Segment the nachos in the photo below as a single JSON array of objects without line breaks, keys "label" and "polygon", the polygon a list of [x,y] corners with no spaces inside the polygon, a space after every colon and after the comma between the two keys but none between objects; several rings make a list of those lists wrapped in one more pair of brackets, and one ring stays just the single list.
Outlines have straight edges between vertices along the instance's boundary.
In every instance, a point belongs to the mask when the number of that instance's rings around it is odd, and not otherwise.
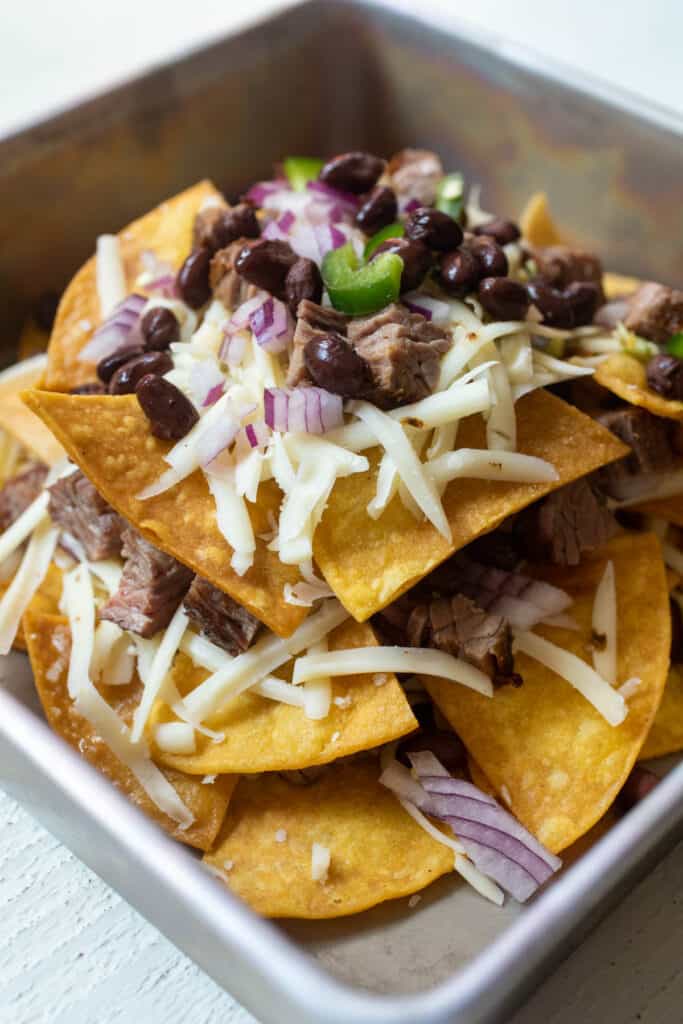
[{"label": "nachos", "polygon": [[[452,870],[491,901],[527,900],[562,867],[558,856],[604,817],[630,785],[637,758],[681,745],[678,590],[683,564],[676,501],[683,488],[676,368],[680,305],[674,290],[604,274],[598,257],[564,242],[542,195],[535,196],[518,224],[482,210],[477,192],[429,151],[408,148],[386,161],[366,152],[345,153],[328,160],[290,157],[232,206],[209,181],[193,186],[114,235],[105,235],[62,295],[47,349],[0,375],[2,483],[0,494],[0,651],[27,645],[41,702],[53,728],[171,836],[204,852],[205,866],[259,912],[269,916],[323,918],[350,914],[421,889]],[[22,355],[40,348],[31,325],[22,337]]]}]

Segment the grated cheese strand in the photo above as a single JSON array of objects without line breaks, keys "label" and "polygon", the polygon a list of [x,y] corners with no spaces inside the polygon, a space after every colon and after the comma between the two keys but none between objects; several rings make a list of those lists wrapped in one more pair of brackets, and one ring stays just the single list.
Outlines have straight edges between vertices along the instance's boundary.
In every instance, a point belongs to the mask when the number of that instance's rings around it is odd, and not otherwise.
[{"label": "grated cheese strand", "polygon": [[181,603],[165,631],[148,672],[140,702],[135,712],[131,732],[131,739],[134,744],[141,739],[154,703],[162,691],[166,678],[171,670],[173,662],[189,620]]},{"label": "grated cheese strand", "polygon": [[195,731],[191,725],[183,722],[168,722],[156,725],[154,731],[154,741],[159,749],[173,754],[190,755],[196,753],[196,740]]},{"label": "grated cheese strand", "polygon": [[616,727],[622,723],[628,714],[628,708],[622,696],[590,666],[572,653],[561,648],[536,634],[526,631],[519,631],[514,638],[514,650],[527,654],[564,679],[580,692],[605,719],[609,724]]},{"label": "grated cheese strand", "polygon": [[17,572],[8,588],[0,601],[0,654],[7,654],[12,646],[23,615],[45,577],[53,557],[59,535],[59,531],[46,516],[40,521],[33,534]]},{"label": "grated cheese strand", "polygon": [[126,296],[127,292],[125,275],[120,250],[119,239],[114,235],[105,234],[98,237],[96,247],[96,285],[102,319],[106,319],[114,309]]},{"label": "grated cheese strand", "polygon": [[383,672],[388,673],[412,673],[443,678],[466,686],[488,697],[493,695],[492,683],[486,674],[469,663],[444,652],[431,649],[390,646],[348,648],[321,654],[310,654],[295,660],[292,682],[296,685],[322,675],[339,676]]},{"label": "grated cheese strand", "polygon": [[434,482],[426,472],[412,445],[406,436],[401,425],[377,408],[364,401],[349,402],[349,410],[361,419],[373,432],[380,445],[387,451],[395,465],[399,476],[425,516],[449,543],[452,538],[451,529]]},{"label": "grated cheese strand", "polygon": [[[321,720],[329,714],[332,696],[332,684],[329,676],[321,676],[308,680],[304,684],[304,712],[307,718],[314,720]],[[318,643],[310,646],[307,653],[311,656],[328,652],[327,640],[323,639]]]},{"label": "grated cheese strand", "polygon": [[216,519],[219,530],[233,550],[231,565],[235,572],[241,576],[250,568],[253,563],[255,548],[255,537],[244,499],[238,495],[234,485],[233,475],[220,477],[210,473],[205,473],[208,485],[216,505]]},{"label": "grated cheese strand", "polygon": [[316,842],[312,844],[311,859],[311,877],[313,881],[318,881],[324,884],[327,880],[331,860],[330,849]]},{"label": "grated cheese strand", "polygon": [[0,537],[0,562],[2,562],[19,547],[36,528],[46,515],[49,501],[49,494],[45,489],[9,527]]},{"label": "grated cheese strand", "polygon": [[[235,660],[231,655],[204,637],[187,631],[181,643],[181,648],[192,660],[194,664],[213,672],[217,672]],[[294,686],[277,677],[268,675],[251,688],[251,692],[267,698],[294,706],[304,707],[304,693],[302,688]],[[174,705],[173,710],[178,713]]]},{"label": "grated cheese strand", "polygon": [[607,563],[604,573],[596,590],[592,613],[592,631],[596,638],[604,638],[604,648],[594,644],[592,653],[593,665],[597,673],[614,687],[617,681],[617,602],[614,565],[610,559]]},{"label": "grated cheese strand", "polygon": [[552,464],[537,457],[515,452],[498,451],[494,453],[488,450],[461,448],[440,456],[426,464],[426,470],[435,483],[444,484],[459,478],[468,478],[508,482],[535,483],[556,482],[560,475]]}]

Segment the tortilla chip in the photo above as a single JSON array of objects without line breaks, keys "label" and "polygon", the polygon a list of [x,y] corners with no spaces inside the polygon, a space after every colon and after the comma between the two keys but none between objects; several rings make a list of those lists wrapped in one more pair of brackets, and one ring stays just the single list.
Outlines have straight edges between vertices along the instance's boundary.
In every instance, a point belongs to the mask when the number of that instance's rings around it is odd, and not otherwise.
[{"label": "tortilla chip", "polygon": [[17,440],[36,457],[49,465],[53,465],[64,458],[65,453],[62,447],[52,433],[38,417],[25,406],[20,397],[21,392],[27,388],[38,387],[46,369],[47,357],[40,355],[27,360],[25,364],[19,363],[0,374],[0,427]]},{"label": "tortilla chip", "polygon": [[633,507],[634,511],[657,518],[662,519],[680,528],[683,528],[683,495],[678,495],[667,498],[659,499],[648,501]]},{"label": "tortilla chip", "polygon": [[683,665],[671,665],[663,697],[650,731],[640,752],[639,760],[660,757],[683,750]]},{"label": "tortilla chip", "polygon": [[135,396],[84,396],[36,391],[23,393],[26,403],[53,430],[73,459],[111,505],[156,546],[169,553],[236,599],[279,635],[289,636],[305,618],[309,609],[284,602],[284,585],[299,580],[298,567],[284,565],[257,535],[270,532],[269,512],[277,512],[282,496],[274,482],[266,482],[259,491],[259,505],[247,505],[257,540],[254,565],[240,578],[231,567],[232,550],[217,527],[214,501],[202,472],[197,471],[179,485],[148,501],[140,501],[134,496],[169,468],[162,457],[173,445],[151,436],[148,422]]},{"label": "tortilla chip", "polygon": [[647,384],[646,365],[628,353],[615,353],[597,366],[594,377],[595,381],[629,403],[646,409],[654,415],[675,420],[683,420],[683,401],[666,399],[649,388]]},{"label": "tortilla chip", "polygon": [[563,243],[565,239],[551,217],[547,194],[543,192],[533,194],[527,202],[519,218],[519,224],[523,238],[533,246],[544,247]]},{"label": "tortilla chip", "polygon": [[[275,775],[240,779],[216,846],[203,860],[221,872],[231,890],[264,916],[314,919],[338,917],[363,911],[382,902],[412,894],[453,869],[453,851],[433,839],[410,818],[393,794],[378,782],[380,767],[377,758],[363,759],[333,766],[311,785],[296,786]],[[311,854],[313,842],[328,848],[331,860],[327,882],[311,880]],[[275,835],[285,832],[286,839],[279,843]]]},{"label": "tortilla chip", "polygon": [[614,560],[618,601],[619,654],[618,681],[638,676],[642,682],[629,701],[629,714],[620,727],[612,728],[571,685],[529,657],[517,654],[515,666],[525,680],[520,688],[503,687],[489,700],[450,682],[425,678],[423,684],[499,794],[506,786],[512,812],[553,852],[561,851],[594,825],[605,813],[626,780],[655,717],[665,685],[669,662],[670,626],[666,580],[658,539],[652,534],[626,534],[615,539],[576,568],[551,568],[536,575],[566,589],[576,600],[569,612],[580,625],[579,631],[537,626],[537,632],[588,661],[592,610],[596,588],[608,559]]},{"label": "tortilla chip", "polygon": [[639,279],[611,272],[605,272],[603,276],[603,288],[606,298],[609,300],[630,295],[638,289],[643,282]]},{"label": "tortilla chip", "polygon": [[31,316],[24,323],[19,339],[17,353],[19,361],[46,351],[48,346],[49,338],[49,334],[37,325]]},{"label": "tortilla chip", "polygon": [[[206,199],[221,196],[210,181],[202,181],[166,201],[118,232],[127,285],[131,292],[141,270],[140,255],[149,250],[161,261],[168,263],[177,270],[191,250],[194,217]],[[96,283],[96,260],[94,255],[74,276],[61,298],[48,350],[48,367],[44,386],[49,390],[67,391],[94,378],[94,364],[79,361],[78,355],[102,320]],[[137,289],[144,294],[145,288]]]},{"label": "tortilla chip", "polygon": [[[382,685],[376,686],[372,674],[332,678],[333,701],[327,716],[320,720],[308,719],[301,708],[276,702],[252,693],[242,694],[222,712],[209,718],[206,723],[213,729],[225,733],[225,739],[219,743],[197,734],[197,752],[192,755],[176,755],[155,748],[155,758],[158,762],[192,774],[251,773],[305,768],[326,763],[395,740],[417,728],[418,723],[395,676],[390,675]],[[371,627],[346,620],[329,636],[331,650],[376,645],[376,640]],[[173,675],[176,684],[183,695],[193,689],[209,675],[208,671],[195,668],[187,657],[181,654],[176,660]],[[160,701],[155,707],[150,724],[177,720],[167,704]],[[334,703],[335,697],[343,701],[342,707]]]},{"label": "tortilla chip", "polygon": [[[628,449],[602,426],[549,393],[539,389],[517,402],[518,450],[553,462],[561,478],[556,483],[539,485],[501,483],[471,479],[452,481],[444,495],[444,506],[452,529],[453,539],[449,544],[427,520],[417,521],[396,496],[379,520],[369,518],[365,508],[375,493],[378,453],[372,460],[372,472],[338,480],[314,539],[314,554],[318,566],[341,602],[357,620],[363,621],[395,599],[453,553],[482,534],[491,531],[505,519],[552,490],[628,453]],[[460,423],[457,446],[485,448],[484,426],[481,417],[471,417]]]},{"label": "tortilla chip", "polygon": [[[59,607],[62,591],[62,571],[52,562],[45,577],[31,601],[27,611],[34,615],[59,615]],[[26,642],[22,622],[19,627],[12,646],[14,650],[26,651]],[[9,587],[11,580],[0,584],[0,599]]]},{"label": "tortilla chip", "polygon": [[[153,803],[132,774],[100,739],[88,722],[77,713],[67,691],[67,678],[71,641],[67,620],[62,617],[28,612],[23,619],[30,660],[38,694],[50,726],[104,775],[141,810],[175,839],[204,851],[211,848],[222,824],[237,779],[226,776],[209,785],[176,771],[164,769],[164,773],[196,820],[188,829],[182,829]],[[137,678],[128,686],[102,687],[100,693],[124,719],[129,722],[141,694],[141,684]]]}]

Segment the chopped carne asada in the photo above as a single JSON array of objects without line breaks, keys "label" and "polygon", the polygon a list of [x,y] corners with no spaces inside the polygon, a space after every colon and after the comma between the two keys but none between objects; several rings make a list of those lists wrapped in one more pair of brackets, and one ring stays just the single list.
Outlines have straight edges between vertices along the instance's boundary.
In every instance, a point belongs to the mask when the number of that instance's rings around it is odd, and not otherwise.
[{"label": "chopped carne asada", "polygon": [[661,344],[666,342],[670,337],[683,329],[683,291],[675,289],[653,282],[647,282],[641,286],[630,299],[628,313],[625,320],[625,326],[636,334]]},{"label": "chopped carne asada", "polygon": [[201,577],[196,575],[184,599],[184,608],[189,617],[207,638],[230,654],[235,656],[247,650],[253,641],[261,623],[243,607],[226,594]]},{"label": "chopped carne asada", "polygon": [[98,492],[94,485],[81,471],[77,471],[60,479],[49,488],[50,496],[48,509],[51,517],[64,531],[72,536],[83,548],[88,558],[95,561],[115,557],[120,554],[125,523]]},{"label": "chopped carne asada", "polygon": [[122,551],[124,566],[118,590],[100,610],[100,618],[113,622],[121,628],[145,637],[151,637],[167,626],[191,584],[194,573],[170,556],[156,548],[131,527],[126,525],[122,535]]},{"label": "chopped carne asada", "polygon": [[390,161],[387,168],[387,175],[390,184],[400,199],[413,199],[423,206],[430,206],[435,202],[438,183],[444,176],[444,170],[440,159],[436,153],[426,150],[406,148],[397,153]]},{"label": "chopped carne asada", "polygon": [[673,469],[679,459],[672,444],[674,434],[671,422],[636,406],[629,406],[601,413],[596,418],[632,449],[632,454],[601,469],[597,477],[600,488],[610,496],[621,497],[623,484],[638,477]]},{"label": "chopped carne asada", "polygon": [[600,291],[600,301],[604,302],[602,287],[603,268],[600,259],[594,254],[585,250],[564,245],[555,245],[534,250],[534,257],[539,275],[549,284],[561,290],[574,283],[587,282],[597,285]]},{"label": "chopped carne asada", "polygon": [[214,296],[229,310],[234,310],[256,294],[257,289],[246,281],[235,269],[235,261],[248,239],[240,238],[215,252],[211,259],[209,275],[209,283]]},{"label": "chopped carne asada", "polygon": [[432,324],[420,313],[412,313],[402,305],[394,304],[377,314],[352,320],[348,327],[348,337],[358,353],[366,362],[372,375],[373,387],[368,399],[383,409],[390,409],[419,400],[431,394],[437,382],[441,357],[451,345],[442,329]]},{"label": "chopped carne asada", "polygon": [[588,552],[605,543],[617,532],[618,526],[601,493],[593,483],[584,477],[554,492],[524,511],[517,520],[515,528],[528,558],[535,561],[547,560],[559,565],[579,565],[583,553]]},{"label": "chopped carne asada", "polygon": [[41,492],[48,473],[48,467],[42,463],[36,462],[31,464],[15,476],[9,479],[0,490],[0,531],[4,531],[28,508]]}]

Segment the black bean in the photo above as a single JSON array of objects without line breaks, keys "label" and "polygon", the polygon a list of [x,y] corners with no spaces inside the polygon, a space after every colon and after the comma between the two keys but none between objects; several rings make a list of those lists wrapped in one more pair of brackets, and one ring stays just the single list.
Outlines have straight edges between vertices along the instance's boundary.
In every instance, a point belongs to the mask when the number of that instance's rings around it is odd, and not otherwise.
[{"label": "black bean", "polygon": [[371,385],[372,381],[368,365],[347,340],[335,332],[322,335],[317,335],[308,341],[304,349],[304,362],[309,375],[317,385],[343,397],[357,397],[365,393]]},{"label": "black bean", "polygon": [[579,327],[592,323],[602,298],[600,286],[592,282],[573,282],[565,287],[564,294],[571,306],[573,315],[573,327]]},{"label": "black bean", "polygon": [[478,297],[481,304],[488,314],[496,320],[523,320],[527,313],[530,303],[525,287],[521,284],[507,277],[487,277],[480,282],[478,290]]},{"label": "black bean", "polygon": [[567,329],[571,329],[591,322],[599,301],[599,292],[596,285],[586,282],[574,282],[562,290],[547,284],[538,278],[527,283],[527,292],[531,301],[542,314],[544,323],[550,326]]},{"label": "black bean", "polygon": [[69,393],[73,395],[98,395],[106,393],[106,387],[101,381],[90,381],[70,389]]},{"label": "black bean", "polygon": [[468,239],[466,247],[473,255],[479,264],[482,277],[505,277],[508,272],[508,261],[500,245],[492,238],[486,235],[481,235]]},{"label": "black bean", "polygon": [[467,248],[461,248],[447,254],[442,258],[440,268],[440,283],[446,291],[455,296],[461,298],[475,289],[482,275],[479,263],[473,254]]},{"label": "black bean", "polygon": [[517,241],[521,235],[519,227],[512,221],[502,218],[496,218],[485,224],[479,225],[472,230],[475,235],[485,235],[491,237],[501,246]]},{"label": "black bean", "polygon": [[33,315],[37,326],[43,331],[50,332],[53,326],[59,301],[59,296],[56,292],[48,291],[41,294],[36,301],[33,310]]},{"label": "black bean", "polygon": [[392,238],[387,240],[379,245],[371,257],[371,261],[384,252],[395,253],[402,258],[404,265],[401,278],[400,292],[412,291],[420,285],[432,265],[432,255],[427,247],[420,242],[414,242],[404,238]]},{"label": "black bean", "polygon": [[456,734],[435,728],[423,729],[400,742],[397,751],[397,759],[409,767],[408,753],[416,753],[424,751],[429,751],[434,754],[447,770],[452,773],[460,772],[467,767],[467,756],[465,748],[461,740]]},{"label": "black bean", "polygon": [[133,393],[139,380],[148,373],[162,376],[173,368],[173,361],[169,353],[165,351],[150,351],[131,359],[114,372],[110,380],[108,389],[110,394],[126,394]]},{"label": "black bean", "polygon": [[463,239],[463,233],[459,224],[446,213],[431,207],[420,207],[409,214],[405,227],[405,237],[412,241],[420,241],[432,250],[447,252],[458,247]]},{"label": "black bean", "polygon": [[288,243],[280,240],[263,240],[246,244],[235,259],[235,270],[250,283],[269,292],[280,299],[285,299],[285,281],[289,271],[299,258]]},{"label": "black bean", "polygon": [[651,358],[647,365],[647,381],[650,388],[657,393],[668,399],[679,400],[683,399],[683,361],[675,356],[664,353],[659,353]]},{"label": "black bean", "polygon": [[197,411],[189,400],[175,385],[161,377],[148,373],[139,380],[135,392],[141,407],[149,421],[152,435],[164,440],[178,440],[186,435],[198,421],[199,417]]},{"label": "black bean", "polygon": [[398,205],[394,191],[390,187],[378,186],[365,198],[355,217],[356,224],[368,235],[372,235],[395,220],[398,214]]},{"label": "black bean", "polygon": [[336,156],[325,164],[319,174],[319,180],[332,187],[352,193],[361,194],[369,191],[376,183],[386,165],[385,161],[371,154],[363,152],[349,152]]},{"label": "black bean", "polygon": [[617,803],[622,810],[628,811],[650,794],[660,781],[659,777],[651,771],[636,764],[617,797]]},{"label": "black bean", "polygon": [[188,256],[178,272],[176,282],[179,293],[184,302],[193,309],[197,309],[204,305],[210,297],[209,270],[211,255],[208,249],[202,247],[195,250]]},{"label": "black bean", "polygon": [[284,286],[286,302],[293,316],[296,317],[299,302],[306,299],[318,304],[322,301],[323,283],[320,271],[316,263],[310,259],[301,257],[294,262],[286,274]]},{"label": "black bean", "polygon": [[249,203],[241,203],[222,212],[212,225],[211,229],[205,237],[203,243],[213,254],[220,249],[225,247],[240,238],[258,238],[260,234],[260,226],[254,209]]},{"label": "black bean", "polygon": [[673,664],[679,664],[683,663],[683,617],[677,601],[670,598],[671,628],[671,644],[670,659]]},{"label": "black bean", "polygon": [[115,372],[132,359],[134,359],[143,354],[144,350],[140,347],[133,347],[121,350],[109,356],[102,359],[98,364],[96,369],[97,375],[102,382],[108,383]]},{"label": "black bean", "polygon": [[144,341],[144,349],[149,350],[156,350],[160,351],[166,349],[180,338],[180,325],[176,317],[171,310],[165,307],[160,306],[149,309],[142,318],[141,329]]}]

